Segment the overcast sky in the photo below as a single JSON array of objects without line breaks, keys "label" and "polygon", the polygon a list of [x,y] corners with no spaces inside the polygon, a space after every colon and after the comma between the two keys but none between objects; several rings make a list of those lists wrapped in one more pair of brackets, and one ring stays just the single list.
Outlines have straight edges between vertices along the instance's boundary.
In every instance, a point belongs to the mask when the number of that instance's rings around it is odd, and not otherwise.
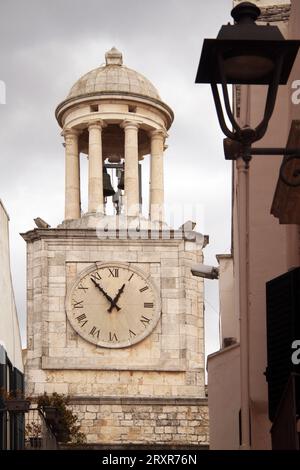
[{"label": "overcast sky", "polygon": [[[11,256],[14,285],[23,342],[26,342],[26,246],[19,233],[34,228],[33,218],[40,216],[55,228],[64,218],[64,152],[60,130],[54,115],[55,108],[66,96],[70,88],[79,77],[103,63],[105,52],[113,46],[122,51],[125,65],[145,75],[157,88],[162,98],[174,111],[175,119],[169,132],[168,147],[165,158],[165,193],[166,205],[183,204],[187,207],[198,206],[197,231],[210,236],[210,244],[205,250],[205,263],[216,264],[215,254],[230,252],[231,182],[231,164],[224,160],[222,146],[223,136],[219,128],[209,87],[194,84],[203,38],[215,38],[221,26],[230,20],[231,0],[202,1],[198,0],[125,0],[104,1],[99,0],[0,0],[0,79],[6,83],[6,104],[0,104],[1,125],[0,130],[0,195],[10,216]],[[216,281],[207,281],[206,286],[206,352],[210,353],[218,349],[218,298]],[[188,217],[188,209],[183,220],[176,220],[180,226]]]}]

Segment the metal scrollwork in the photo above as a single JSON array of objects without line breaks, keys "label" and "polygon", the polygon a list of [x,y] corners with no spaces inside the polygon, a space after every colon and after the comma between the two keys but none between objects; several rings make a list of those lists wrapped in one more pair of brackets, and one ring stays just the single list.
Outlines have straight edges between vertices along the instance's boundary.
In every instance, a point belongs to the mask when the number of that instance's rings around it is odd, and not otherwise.
[{"label": "metal scrollwork", "polygon": [[282,163],[280,170],[280,178],[287,186],[294,187],[300,187],[300,165],[299,165],[294,169],[292,174],[288,177],[287,172],[289,164],[295,160],[300,160],[300,154],[296,154],[298,155],[291,155],[285,158]]}]

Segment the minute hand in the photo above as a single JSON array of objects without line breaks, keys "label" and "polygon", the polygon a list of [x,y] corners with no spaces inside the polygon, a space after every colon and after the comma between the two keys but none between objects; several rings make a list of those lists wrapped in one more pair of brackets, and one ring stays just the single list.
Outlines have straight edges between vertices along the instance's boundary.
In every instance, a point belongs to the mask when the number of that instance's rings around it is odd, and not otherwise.
[{"label": "minute hand", "polygon": [[[120,309],[116,303],[117,301],[115,300],[114,302],[113,300],[96,281],[92,278],[91,279],[94,284],[103,294],[111,304],[111,306],[115,306],[117,310],[121,310]],[[110,310],[109,310],[110,312],[112,311]]]},{"label": "minute hand", "polygon": [[118,311],[119,310],[121,309],[115,304],[118,302],[118,301],[125,287],[125,282],[119,290],[115,298],[112,300],[110,308],[109,307],[108,312],[111,312],[113,307],[116,307]]}]

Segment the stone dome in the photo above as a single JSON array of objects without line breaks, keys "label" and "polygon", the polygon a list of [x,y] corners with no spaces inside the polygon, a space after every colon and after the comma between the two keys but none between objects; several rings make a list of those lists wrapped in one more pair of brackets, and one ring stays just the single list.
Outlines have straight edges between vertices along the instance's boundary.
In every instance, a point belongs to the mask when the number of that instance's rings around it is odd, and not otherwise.
[{"label": "stone dome", "polygon": [[161,99],[156,89],[148,79],[139,73],[123,65],[122,54],[114,47],[105,54],[106,64],[95,69],[89,72],[83,76],[74,84],[69,93],[67,99],[70,99],[85,95],[100,93],[123,93],[131,95],[138,95],[161,101]]}]

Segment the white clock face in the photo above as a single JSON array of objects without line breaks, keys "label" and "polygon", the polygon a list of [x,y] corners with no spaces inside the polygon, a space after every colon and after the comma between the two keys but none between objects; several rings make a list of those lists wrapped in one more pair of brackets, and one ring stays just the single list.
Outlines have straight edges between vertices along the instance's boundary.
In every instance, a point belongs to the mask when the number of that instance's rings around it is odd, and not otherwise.
[{"label": "white clock face", "polygon": [[160,315],[160,303],[156,289],[149,277],[138,270],[125,265],[110,263],[89,269],[82,274],[75,283],[68,296],[66,309],[69,321],[78,334],[86,340],[99,346],[110,348],[120,348],[130,346],[140,341],[150,334],[158,322]]}]

